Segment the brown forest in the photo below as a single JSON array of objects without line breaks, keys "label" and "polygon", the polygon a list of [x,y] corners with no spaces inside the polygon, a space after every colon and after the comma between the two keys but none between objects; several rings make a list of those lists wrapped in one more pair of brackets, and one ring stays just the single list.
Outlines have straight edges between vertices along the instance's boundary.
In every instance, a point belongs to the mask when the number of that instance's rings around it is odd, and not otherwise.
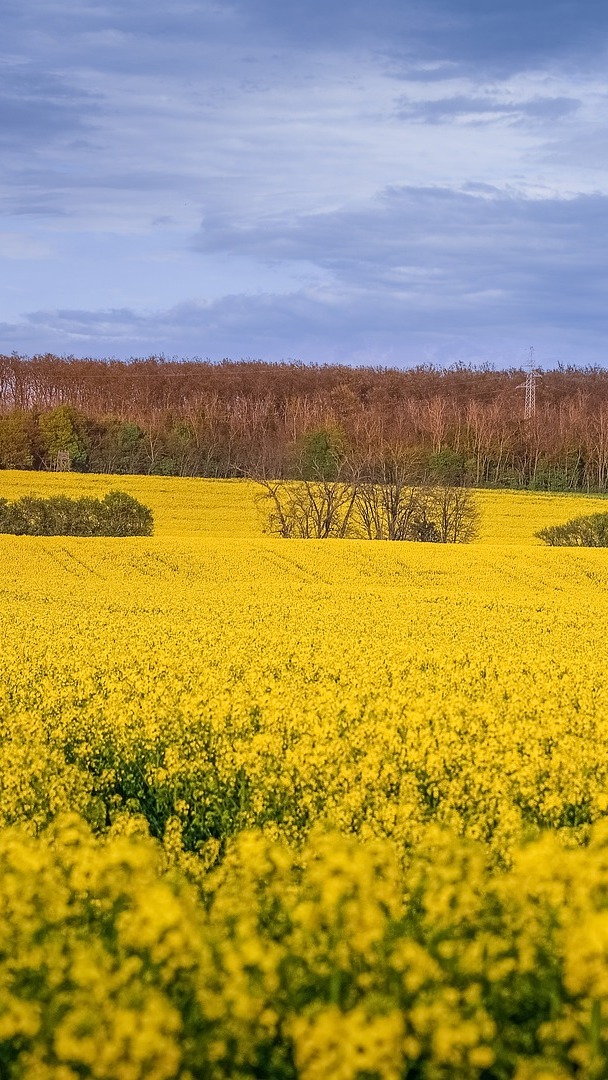
[{"label": "brown forest", "polygon": [[446,369],[424,366],[401,370],[293,363],[176,361],[157,358],[122,361],[0,355],[0,467],[53,469],[59,465],[92,472],[173,474],[189,476],[236,477],[252,474],[283,477],[332,473],[345,461],[366,462],[371,472],[389,459],[409,462],[413,471],[445,483],[523,487],[545,490],[608,490],[608,369],[565,367],[543,373],[537,384],[535,416],[524,420],[524,369],[499,370],[458,366]]}]

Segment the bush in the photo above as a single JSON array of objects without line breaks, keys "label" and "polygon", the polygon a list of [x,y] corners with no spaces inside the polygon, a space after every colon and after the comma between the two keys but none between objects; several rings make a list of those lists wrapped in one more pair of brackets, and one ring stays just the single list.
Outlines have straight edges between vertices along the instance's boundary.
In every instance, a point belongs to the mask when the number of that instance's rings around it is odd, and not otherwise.
[{"label": "bush", "polygon": [[592,515],[575,518],[564,524],[545,528],[534,534],[550,546],[585,547],[608,547],[608,513],[597,513]]},{"label": "bush", "polygon": [[103,520],[111,527],[112,531],[103,533],[105,535],[122,536],[151,535],[153,528],[153,516],[151,510],[131,496],[121,491],[112,491],[101,500],[102,514]]},{"label": "bush", "polygon": [[149,508],[124,492],[114,491],[99,499],[84,497],[75,500],[62,495],[46,498],[26,496],[12,503],[0,498],[0,533],[18,535],[53,536],[150,536],[153,529],[153,515]]}]

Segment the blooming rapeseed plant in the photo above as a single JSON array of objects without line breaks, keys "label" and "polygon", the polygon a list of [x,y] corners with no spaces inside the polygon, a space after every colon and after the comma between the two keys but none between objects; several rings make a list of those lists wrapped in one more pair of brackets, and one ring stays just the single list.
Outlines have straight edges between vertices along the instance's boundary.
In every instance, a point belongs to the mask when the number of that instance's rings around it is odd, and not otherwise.
[{"label": "blooming rapeseed plant", "polygon": [[[0,1078],[45,1080],[256,1077],[284,1078],[513,1077],[519,1080],[605,1077],[608,1063],[608,724],[607,650],[608,556],[601,550],[546,549],[533,536],[539,527],[603,507],[601,498],[482,492],[482,538],[470,546],[272,540],[261,533],[249,484],[131,477],[120,483],[155,512],[156,536],[126,539],[1,537],[2,573],[0,619]],[[1,473],[0,494],[13,499],[30,492],[104,495],[111,478]]]}]

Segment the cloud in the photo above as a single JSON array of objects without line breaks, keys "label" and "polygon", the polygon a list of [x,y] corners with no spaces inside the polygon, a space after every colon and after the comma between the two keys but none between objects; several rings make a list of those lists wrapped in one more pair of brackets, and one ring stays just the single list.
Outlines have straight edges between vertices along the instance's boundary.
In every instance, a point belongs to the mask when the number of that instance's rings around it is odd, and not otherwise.
[{"label": "cloud", "polygon": [[598,196],[564,200],[510,198],[499,192],[467,193],[436,189],[401,189],[389,191],[367,211],[306,216],[284,231],[278,226],[244,232],[226,227],[214,240],[224,251],[230,242],[241,257],[255,249],[260,256],[294,262],[324,248],[320,261],[330,274],[326,281],[279,295],[271,292],[224,295],[210,301],[187,301],[163,310],[110,309],[102,311],[63,309],[30,312],[22,323],[0,326],[5,339],[47,343],[46,347],[95,355],[140,355],[156,353],[221,357],[262,356],[272,360],[296,355],[304,360],[379,363],[474,361],[521,362],[530,343],[536,343],[541,362],[592,362],[601,354],[608,329],[608,318],[603,301],[608,283],[605,261],[593,238],[605,234],[608,223],[608,198]]},{"label": "cloud", "polygon": [[90,131],[93,116],[99,109],[99,102],[93,94],[81,89],[77,90],[64,78],[51,72],[37,70],[33,64],[3,62],[0,66],[0,112],[2,119],[0,130],[0,145],[4,150],[17,149],[33,141],[38,145],[51,142],[59,137],[74,137]]},{"label": "cloud", "polygon": [[[487,16],[465,1],[445,7],[437,0],[381,0],[377,5],[355,2],[286,5],[264,0],[231,3],[141,2],[67,3],[26,0],[6,18],[8,64],[0,88],[6,114],[5,203],[8,213],[41,213],[69,218],[87,230],[144,231],[157,218],[170,217],[189,231],[198,215],[238,214],[248,206],[252,215],[267,213],[271,207],[311,211],[369,198],[388,185],[442,183],[459,187],[470,181],[527,185],[547,141],[567,145],[575,119],[582,138],[590,128],[598,147],[597,126],[604,124],[605,106],[588,75],[569,78],[545,73],[488,83],[486,71],[472,65],[465,76],[457,55],[461,35],[478,17],[482,30]],[[552,153],[554,188],[581,191],[586,164],[574,152],[558,163],[559,146]],[[599,169],[608,152],[596,149]],[[497,46],[489,58],[501,56]]]},{"label": "cloud", "polygon": [[575,0],[556,0],[549,9],[545,0],[511,0],[508,4],[492,3],[487,0],[382,0],[374,5],[364,0],[337,0],[330,4],[322,0],[310,0],[305,4],[290,5],[278,0],[238,0],[240,12],[249,14],[249,29],[253,36],[262,28],[265,34],[284,44],[302,43],[306,48],[324,41],[334,47],[369,47],[387,52],[397,63],[428,62],[443,63],[448,60],[461,71],[474,71],[487,77],[489,72],[502,76],[552,61],[561,63],[567,58],[589,61],[594,55],[596,65],[601,68],[608,32],[608,11],[603,0],[585,0],[584,8]]},{"label": "cloud", "polygon": [[[509,4],[489,3],[485,0],[430,0],[425,6],[427,18],[424,22],[420,42],[424,58],[441,62],[449,59],[460,72],[476,74],[478,78],[504,78],[514,73],[537,68],[550,68],[567,64],[588,70],[602,71],[608,34],[608,10],[602,0],[585,0],[584,9],[577,0],[557,0],[549,8],[545,0],[510,0]],[[394,55],[400,55],[398,46]]]},{"label": "cloud", "polygon": [[0,231],[0,259],[17,260],[34,260],[47,259],[52,253],[51,245],[32,235],[15,232]]},{"label": "cloud", "polygon": [[155,313],[122,309],[102,311],[42,311],[15,323],[0,323],[0,332],[6,348],[30,355],[51,350],[59,354],[107,358],[158,355],[185,357],[280,360],[295,359],[307,362],[402,366],[427,362],[442,364],[490,362],[502,367],[525,363],[530,343],[534,343],[537,362],[547,367],[562,363],[592,364],[605,361],[605,330],[590,326],[583,335],[576,326],[556,327],[550,322],[504,319],[489,326],[474,319],[454,321],[428,317],[428,312],[406,309],[393,298],[366,296],[322,297],[303,291],[286,296],[226,297],[207,305],[188,303]]},{"label": "cloud", "polygon": [[0,107],[3,111],[3,256],[9,281],[2,333],[13,346],[106,352],[155,351],[243,355],[406,358],[421,354],[471,356],[512,338],[514,331],[581,336],[596,349],[604,330],[605,258],[596,238],[605,234],[608,187],[605,86],[601,63],[608,29],[608,7],[592,1],[557,0],[550,12],[540,0],[514,0],[507,6],[475,0],[314,0],[296,5],[279,0],[92,0],[6,0],[0,19],[6,61],[0,69]]},{"label": "cloud", "polygon": [[[219,251],[280,262],[308,260],[333,273],[338,282],[364,289],[387,289],[408,302],[414,295],[417,305],[447,312],[478,305],[477,318],[486,321],[496,318],[496,306],[528,310],[542,298],[543,311],[559,322],[568,317],[574,302],[588,310],[596,302],[599,322],[607,320],[599,300],[608,282],[604,254],[595,241],[608,227],[608,196],[581,196],[571,199],[525,198],[483,185],[468,192],[442,188],[391,188],[365,208],[304,215],[291,219],[276,217],[245,224],[218,218],[205,225],[193,243],[203,252]],[[495,299],[488,303],[488,289]],[[563,302],[566,293],[571,307]]]},{"label": "cloud", "polygon": [[406,121],[424,124],[490,124],[503,122],[527,125],[537,123],[543,124],[562,119],[575,113],[581,107],[581,101],[577,98],[561,96],[538,97],[522,101],[506,99],[496,94],[487,93],[476,96],[458,94],[448,97],[414,101],[405,98],[398,108],[398,115]]}]

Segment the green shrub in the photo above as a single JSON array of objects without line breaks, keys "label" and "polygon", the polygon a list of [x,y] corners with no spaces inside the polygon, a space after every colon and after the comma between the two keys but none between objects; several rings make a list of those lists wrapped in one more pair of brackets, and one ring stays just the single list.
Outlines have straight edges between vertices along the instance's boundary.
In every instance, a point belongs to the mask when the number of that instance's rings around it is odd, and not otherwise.
[{"label": "green shrub", "polygon": [[12,503],[0,498],[0,533],[18,535],[52,536],[150,536],[153,529],[153,516],[149,508],[124,492],[114,491],[99,499],[84,497],[75,500],[62,495],[46,498],[26,496]]},{"label": "green shrub", "polygon": [[102,520],[112,528],[112,532],[104,532],[103,535],[122,536],[151,535],[153,528],[153,516],[151,510],[131,496],[121,491],[111,491],[101,501]]},{"label": "green shrub", "polygon": [[575,518],[564,524],[545,528],[534,534],[550,546],[585,547],[608,547],[608,513],[597,513],[592,515]]}]

